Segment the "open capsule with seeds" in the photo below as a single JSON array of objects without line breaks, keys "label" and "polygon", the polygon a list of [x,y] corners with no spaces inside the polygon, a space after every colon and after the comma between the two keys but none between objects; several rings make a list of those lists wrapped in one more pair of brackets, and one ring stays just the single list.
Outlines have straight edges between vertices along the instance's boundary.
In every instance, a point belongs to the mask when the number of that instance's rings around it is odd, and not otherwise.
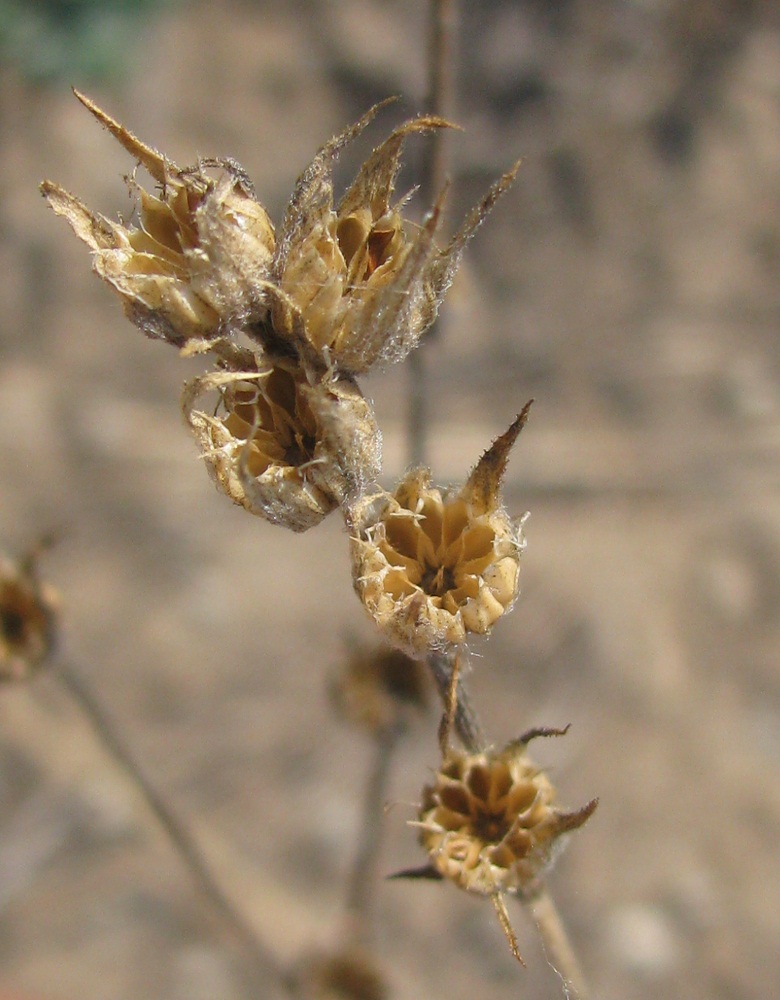
[{"label": "open capsule with seeds", "polygon": [[336,507],[356,499],[376,477],[380,462],[381,437],[371,408],[352,379],[332,375],[312,376],[293,357],[274,357],[222,344],[213,348],[221,357],[221,367],[186,384],[182,399],[183,414],[196,439],[209,470],[221,490],[252,513],[299,532],[316,525]]},{"label": "open capsule with seeds", "polygon": [[44,181],[40,188],[54,211],[66,219],[77,236],[92,250],[94,271],[118,293],[130,320],[149,336],[180,346],[216,336],[238,325],[252,325],[264,320],[267,310],[263,291],[275,245],[273,227],[265,208],[255,199],[250,181],[241,167],[232,160],[202,160],[192,168],[181,168],[163,154],[144,143],[85,96],[75,92],[79,100],[147,172],[158,187],[157,194],[146,190],[132,177],[127,181],[137,200],[137,223],[128,225],[96,214],[70,193],[51,181]]},{"label": "open capsule with seeds", "polygon": [[442,249],[435,242],[441,219],[443,192],[421,224],[414,224],[403,215],[404,199],[393,199],[404,141],[412,134],[453,126],[439,117],[422,116],[400,125],[371,153],[337,207],[334,203],[332,168],[338,153],[366,127],[382,105],[377,105],[356,123],[326,143],[298,181],[279,231],[268,290],[275,335],[294,341],[299,352],[317,363],[354,374],[364,373],[378,363],[401,361],[416,345],[433,322],[467,244],[496,201],[512,185],[519,163],[498,180],[466,219],[457,233]]}]

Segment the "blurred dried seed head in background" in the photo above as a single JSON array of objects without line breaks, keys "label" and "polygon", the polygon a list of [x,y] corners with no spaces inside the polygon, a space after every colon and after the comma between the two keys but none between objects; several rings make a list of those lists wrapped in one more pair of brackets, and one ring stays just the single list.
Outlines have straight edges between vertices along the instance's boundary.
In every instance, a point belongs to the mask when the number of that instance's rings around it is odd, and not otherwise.
[{"label": "blurred dried seed head in background", "polygon": [[344,951],[313,956],[304,962],[295,977],[294,984],[295,995],[304,1000],[387,1000],[389,993],[388,987],[372,956],[363,949],[353,947]]},{"label": "blurred dried seed head in background", "polygon": [[414,710],[419,713],[427,709],[430,692],[430,681],[426,666],[421,661],[413,659],[397,649],[385,646],[356,648],[345,661],[341,669],[331,682],[330,691],[335,707],[344,720],[376,736],[403,728]]},{"label": "blurred dried seed head in background", "polygon": [[55,642],[59,601],[57,594],[51,587],[39,579],[37,564],[41,548],[49,544],[46,540],[22,560],[12,560],[0,554],[0,681],[24,680],[41,666],[52,651]]}]

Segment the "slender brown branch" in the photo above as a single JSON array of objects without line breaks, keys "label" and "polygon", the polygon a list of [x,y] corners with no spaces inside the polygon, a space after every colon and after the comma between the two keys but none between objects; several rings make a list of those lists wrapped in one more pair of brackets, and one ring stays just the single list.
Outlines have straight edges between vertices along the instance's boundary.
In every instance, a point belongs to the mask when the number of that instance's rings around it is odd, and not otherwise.
[{"label": "slender brown branch", "polygon": [[542,887],[540,891],[531,898],[524,901],[531,913],[538,929],[549,964],[558,974],[563,982],[566,1000],[588,1000],[588,992],[583,972],[573,948],[556,905],[546,888]]},{"label": "slender brown branch", "polygon": [[384,805],[393,754],[403,730],[398,725],[385,730],[378,735],[375,744],[375,752],[364,795],[362,820],[358,845],[352,870],[349,877],[347,896],[348,936],[361,945],[367,945],[373,921],[372,905],[376,896],[377,866],[382,837]]},{"label": "slender brown branch", "polygon": [[259,939],[254,929],[221,886],[202,851],[186,825],[175,813],[151,783],[124,744],[113,724],[88,685],[71,664],[59,658],[56,667],[57,675],[115,765],[123,772],[138,791],[192,877],[194,883],[219,917],[235,943],[243,952],[250,966],[252,988],[257,996],[266,996],[275,986],[281,991],[286,989],[285,975],[273,954]]},{"label": "slender brown branch", "polygon": [[[456,0],[430,0],[429,13],[426,112],[445,118],[452,114],[454,87],[455,40],[456,22]],[[447,171],[446,156],[447,135],[445,130],[439,130],[431,138],[423,168],[423,194],[427,201],[433,201],[444,186]]]}]

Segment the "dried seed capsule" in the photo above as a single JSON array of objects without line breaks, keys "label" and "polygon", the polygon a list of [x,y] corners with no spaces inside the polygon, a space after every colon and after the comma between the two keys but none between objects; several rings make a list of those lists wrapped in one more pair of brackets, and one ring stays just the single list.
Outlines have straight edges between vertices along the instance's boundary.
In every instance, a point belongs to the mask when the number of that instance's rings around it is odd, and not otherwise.
[{"label": "dried seed capsule", "polygon": [[37,551],[19,562],[0,557],[0,681],[25,679],[46,660],[52,649],[55,640],[57,611],[59,602],[56,594],[49,586],[39,580],[37,570]]},{"label": "dried seed capsule", "polygon": [[[211,338],[232,325],[260,322],[267,312],[263,292],[274,248],[274,230],[265,209],[255,200],[249,180],[240,166],[229,160],[203,160],[195,168],[183,169],[144,143],[77,91],[76,96],[160,185],[159,196],[148,193],[133,180],[128,183],[138,196],[139,227],[128,227],[95,214],[72,195],[50,181],[43,182],[41,190],[55,212],[65,217],[78,237],[93,251],[93,269],[119,293],[129,318],[148,335],[181,346],[194,339]],[[217,177],[207,172],[216,167]]]},{"label": "dried seed capsule", "polygon": [[539,880],[565,844],[565,834],[583,825],[596,808],[598,800],[594,799],[579,810],[568,812],[556,805],[556,790],[547,777],[527,756],[527,743],[533,736],[559,734],[563,731],[537,730],[499,750],[492,749],[473,754],[453,749],[449,750],[432,784],[425,787],[418,823],[421,841],[436,872],[470,892],[491,896],[506,891],[530,895],[537,889]]},{"label": "dried seed capsule", "polygon": [[[377,475],[380,459],[381,437],[370,406],[352,380],[345,378],[309,379],[296,359],[265,357],[238,350],[227,353],[222,345],[223,362],[229,356],[229,366],[186,384],[182,400],[183,412],[196,437],[213,478],[225,493],[252,513],[299,532],[312,527],[336,507],[359,496]],[[218,395],[214,416],[199,408],[202,397],[213,391]]]},{"label": "dried seed capsule", "polygon": [[393,494],[382,493],[366,497],[350,511],[353,582],[360,599],[388,641],[418,658],[432,650],[463,643],[469,633],[486,634],[511,606],[518,592],[520,556],[525,544],[521,531],[525,518],[513,521],[502,506],[498,492],[509,452],[527,417],[529,403],[511,426],[483,456],[460,491],[447,493],[431,486],[430,471],[423,469],[412,470],[399,484]]},{"label": "dried seed capsule", "polygon": [[323,147],[298,183],[280,230],[269,289],[274,329],[282,336],[295,341],[299,351],[352,374],[364,373],[377,363],[403,360],[433,321],[458,264],[462,251],[499,196],[511,185],[519,164],[498,180],[443,251],[434,244],[443,197],[439,198],[422,226],[411,225],[401,214],[402,203],[392,201],[404,140],[412,133],[451,126],[442,119],[425,115],[398,127],[367,159],[337,209],[333,205],[332,166],[337,153],[367,125],[379,106]]}]

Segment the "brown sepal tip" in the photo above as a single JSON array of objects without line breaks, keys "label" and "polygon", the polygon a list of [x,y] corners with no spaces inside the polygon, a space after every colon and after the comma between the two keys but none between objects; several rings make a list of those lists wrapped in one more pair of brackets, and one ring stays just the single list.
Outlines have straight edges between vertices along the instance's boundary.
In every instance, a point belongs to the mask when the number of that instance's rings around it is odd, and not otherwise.
[{"label": "brown sepal tip", "polygon": [[592,815],[595,811],[599,803],[599,798],[595,797],[579,809],[571,812],[559,814],[557,824],[557,830],[561,834],[575,830],[581,827]]},{"label": "brown sepal tip", "polygon": [[516,746],[527,746],[532,740],[542,737],[546,738],[563,736],[567,734],[571,727],[571,722],[562,728],[548,727],[535,727],[528,730],[511,743]]},{"label": "brown sepal tip", "polygon": [[421,867],[405,869],[386,876],[387,880],[405,879],[442,881],[444,877],[433,865],[429,864]]},{"label": "brown sepal tip", "polygon": [[111,133],[130,155],[140,162],[157,183],[164,184],[166,179],[166,163],[170,162],[160,152],[144,143],[131,132],[110,116],[89,98],[74,87],[73,94],[96,119],[102,125]]},{"label": "brown sepal tip", "polygon": [[463,489],[463,495],[469,495],[474,503],[486,509],[493,509],[496,505],[496,496],[506,470],[510,451],[526,422],[533,399],[527,402],[506,432],[499,436],[485,452],[473,470]]}]

